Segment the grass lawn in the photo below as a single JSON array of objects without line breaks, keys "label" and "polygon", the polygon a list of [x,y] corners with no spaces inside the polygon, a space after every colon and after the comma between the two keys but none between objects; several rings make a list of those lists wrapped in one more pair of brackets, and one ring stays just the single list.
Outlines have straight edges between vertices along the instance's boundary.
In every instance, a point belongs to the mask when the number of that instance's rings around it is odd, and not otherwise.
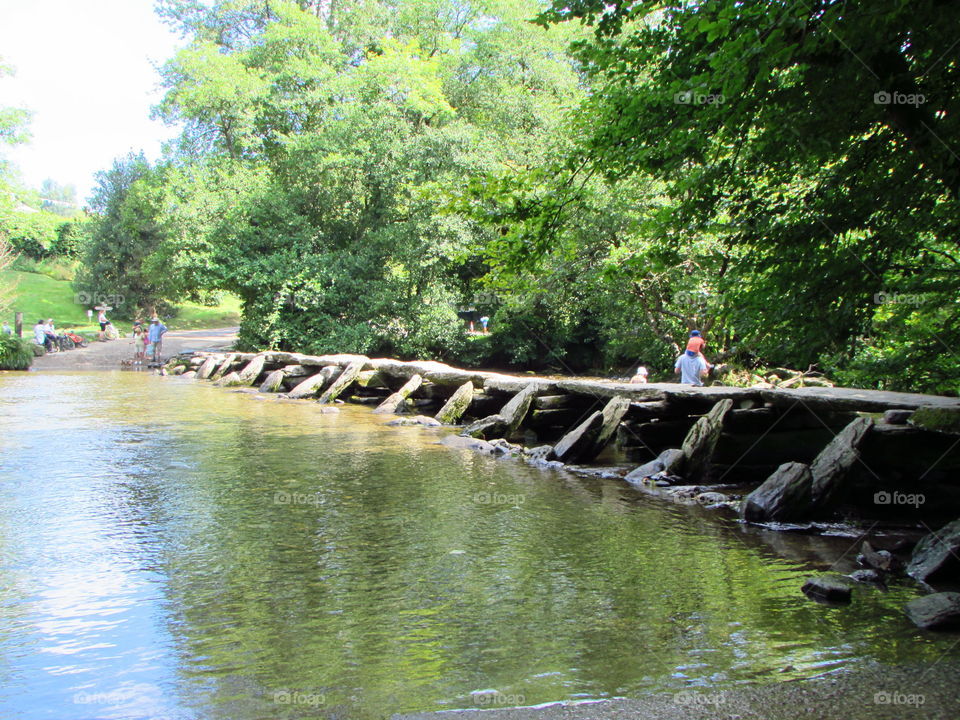
[{"label": "grass lawn", "polygon": [[[55,280],[42,274],[8,270],[0,273],[0,285],[6,286],[15,282],[14,301],[9,318],[2,318],[14,324],[14,312],[23,311],[24,334],[28,334],[37,319],[53,318],[58,329],[71,329],[78,332],[97,332],[99,328],[98,324],[87,322],[86,307],[77,302],[70,281]],[[204,329],[238,325],[240,321],[240,299],[233,296],[226,296],[220,306],[210,307],[188,302],[181,305],[177,317],[165,322],[171,330]],[[129,329],[126,322],[118,322],[118,330],[126,334]]]}]

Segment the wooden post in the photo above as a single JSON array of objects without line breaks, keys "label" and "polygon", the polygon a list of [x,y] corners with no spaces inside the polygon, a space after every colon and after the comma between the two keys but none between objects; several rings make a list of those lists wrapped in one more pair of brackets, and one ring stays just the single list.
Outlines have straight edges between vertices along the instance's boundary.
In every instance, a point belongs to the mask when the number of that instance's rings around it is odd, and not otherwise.
[{"label": "wooden post", "polygon": [[18,337],[22,337],[23,312],[15,312],[15,332]]}]

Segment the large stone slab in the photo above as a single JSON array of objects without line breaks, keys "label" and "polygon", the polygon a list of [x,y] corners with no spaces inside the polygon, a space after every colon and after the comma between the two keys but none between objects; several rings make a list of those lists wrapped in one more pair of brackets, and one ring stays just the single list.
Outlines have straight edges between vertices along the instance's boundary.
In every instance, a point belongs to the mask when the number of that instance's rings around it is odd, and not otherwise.
[{"label": "large stone slab", "polygon": [[209,379],[219,363],[216,356],[208,356],[196,372],[196,379],[205,380]]},{"label": "large stone slab", "polygon": [[925,430],[955,435],[960,434],[960,407],[939,407],[931,405],[927,405],[919,408],[909,417],[910,424]]},{"label": "large stone slab", "polygon": [[682,450],[676,449],[666,449],[656,458],[635,469],[626,475],[625,480],[633,484],[639,484],[646,479],[662,473],[669,475],[677,475],[682,473],[685,456]]},{"label": "large stone slab", "polygon": [[498,413],[505,421],[504,435],[508,436],[517,430],[526,417],[532,405],[533,400],[540,388],[538,383],[530,383],[511,398]]},{"label": "large stone slab", "polygon": [[281,369],[270,372],[258,390],[264,393],[275,393],[280,391],[284,377],[284,371]]},{"label": "large stone slab", "polygon": [[227,355],[225,359],[220,364],[211,376],[211,380],[216,381],[225,376],[235,365],[239,364],[239,354],[233,353]]},{"label": "large stone slab", "polygon": [[930,584],[960,581],[960,518],[924,537],[916,546],[907,567],[907,573],[918,580]]},{"label": "large stone slab", "polygon": [[421,386],[423,379],[421,375],[415,374],[398,390],[385,399],[373,412],[379,414],[394,414],[403,406],[407,398]]},{"label": "large stone slab", "polygon": [[873,426],[873,419],[866,417],[860,417],[848,424],[818,455],[810,465],[813,478],[812,491],[812,502],[815,506],[822,507],[828,506],[841,490],[852,468],[859,460],[859,449]]},{"label": "large stone slab", "polygon": [[474,386],[472,381],[467,381],[460,386],[437,413],[434,418],[441,423],[446,424],[455,424],[465,412],[472,402],[474,395]]},{"label": "large stone slab", "polygon": [[593,413],[579,425],[564,436],[554,447],[554,453],[557,459],[562,462],[573,462],[582,455],[589,452],[600,432],[604,422],[603,412],[599,410]]},{"label": "large stone slab", "polygon": [[262,355],[256,355],[239,373],[239,377],[242,382],[247,385],[252,385],[258,379],[264,368],[266,358]]},{"label": "large stone slab", "polygon": [[330,377],[330,372],[321,371],[299,382],[288,394],[288,398],[298,399],[312,397],[316,396],[322,389]]},{"label": "large stone slab", "polygon": [[727,398],[717,402],[708,414],[698,419],[685,438],[681,447],[686,459],[684,465],[684,475],[687,479],[697,481],[706,476],[710,468],[716,447],[723,429],[724,418],[733,406],[733,399]]},{"label": "large stone slab", "polygon": [[807,519],[811,511],[812,474],[808,465],[796,462],[790,462],[782,465],[756,489],[741,502],[740,517],[749,522],[768,522],[772,521],[785,522]]},{"label": "large stone slab", "polygon": [[323,404],[329,403],[334,400],[352,384],[360,372],[364,369],[367,359],[363,358],[354,361],[347,365],[339,376],[323,393],[319,398],[319,402]]}]

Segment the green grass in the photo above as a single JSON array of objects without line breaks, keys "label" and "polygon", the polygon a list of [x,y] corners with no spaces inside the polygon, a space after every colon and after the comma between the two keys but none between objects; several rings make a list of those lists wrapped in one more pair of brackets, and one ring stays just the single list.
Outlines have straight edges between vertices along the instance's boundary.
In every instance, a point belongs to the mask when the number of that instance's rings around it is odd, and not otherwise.
[{"label": "green grass", "polygon": [[[23,311],[24,335],[28,334],[37,319],[53,318],[58,328],[62,330],[71,329],[77,332],[97,332],[99,328],[98,324],[87,322],[86,307],[78,303],[70,282],[57,280],[41,274],[9,270],[0,273],[0,287],[16,283],[13,306],[7,319],[13,327],[13,312]],[[240,300],[234,296],[227,295],[219,306],[211,307],[188,302],[180,305],[178,316],[166,322],[171,330],[206,329],[238,325],[240,321]],[[128,330],[127,323],[118,322],[118,329],[124,332]]]}]

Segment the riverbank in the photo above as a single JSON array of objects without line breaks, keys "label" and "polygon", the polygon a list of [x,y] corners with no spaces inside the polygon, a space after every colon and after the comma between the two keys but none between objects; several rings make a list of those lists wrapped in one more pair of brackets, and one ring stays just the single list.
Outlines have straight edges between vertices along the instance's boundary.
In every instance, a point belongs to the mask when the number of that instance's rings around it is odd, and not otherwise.
[{"label": "riverbank", "polygon": [[478,694],[477,699],[485,705],[478,709],[399,715],[394,720],[652,720],[717,720],[721,718],[748,720],[952,720],[960,716],[960,701],[955,692],[960,666],[955,659],[946,658],[928,665],[904,666],[873,663],[855,670],[807,680],[743,686],[727,690],[705,687],[694,687],[675,693],[660,693],[642,697],[576,704],[552,704],[541,707],[496,708],[500,696],[494,691]]},{"label": "riverbank", "polygon": [[[68,351],[48,354],[35,358],[32,369],[43,371],[61,371],[118,370],[122,368],[121,362],[133,358],[133,340],[129,337],[123,337],[116,340],[104,342],[93,341],[85,348],[79,348]],[[163,354],[165,358],[186,352],[219,351],[231,347],[235,341],[238,327],[194,330],[172,330],[164,335]]]}]

